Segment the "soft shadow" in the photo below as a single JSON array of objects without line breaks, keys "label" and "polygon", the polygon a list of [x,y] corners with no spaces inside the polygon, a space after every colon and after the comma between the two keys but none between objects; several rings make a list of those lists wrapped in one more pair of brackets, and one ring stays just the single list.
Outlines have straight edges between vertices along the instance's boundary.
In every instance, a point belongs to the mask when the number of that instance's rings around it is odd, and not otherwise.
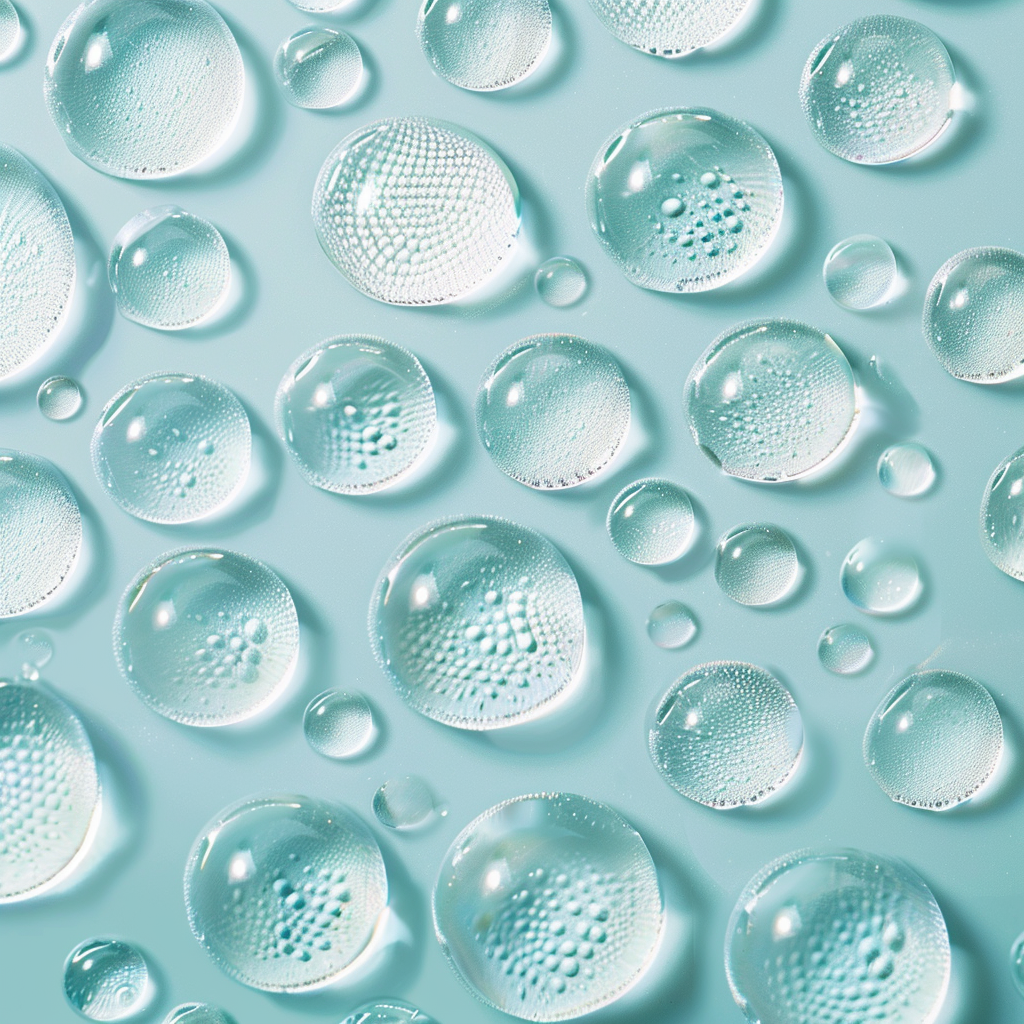
[{"label": "soft shadow", "polygon": [[560,3],[550,3],[552,22],[550,43],[539,63],[526,79],[505,89],[475,93],[480,96],[492,101],[516,103],[532,97],[546,95],[559,86],[575,65],[578,46],[576,31]]},{"label": "soft shadow", "polygon": [[245,253],[233,235],[218,228],[228,248],[231,268],[231,280],[228,293],[221,307],[207,320],[196,326],[174,333],[183,340],[205,340],[233,332],[249,318],[257,302],[259,290],[257,271],[251,260]]},{"label": "soft shadow", "polygon": [[971,799],[942,813],[943,817],[975,817],[1000,811],[1019,802],[1024,789],[1024,737],[1017,722],[1001,700],[997,704],[1003,728],[1003,750],[993,775]]},{"label": "soft shadow", "polygon": [[706,568],[713,561],[716,548],[716,541],[711,529],[709,516],[704,506],[693,493],[688,491],[694,516],[694,536],[690,546],[681,558],[670,564],[650,567],[654,573],[666,582],[680,582],[694,577]]},{"label": "soft shadow", "polygon": [[731,30],[721,39],[686,56],[678,59],[678,63],[683,66],[700,67],[705,65],[720,66],[739,60],[746,60],[753,50],[761,46],[777,32],[782,22],[781,0],[755,0]]}]

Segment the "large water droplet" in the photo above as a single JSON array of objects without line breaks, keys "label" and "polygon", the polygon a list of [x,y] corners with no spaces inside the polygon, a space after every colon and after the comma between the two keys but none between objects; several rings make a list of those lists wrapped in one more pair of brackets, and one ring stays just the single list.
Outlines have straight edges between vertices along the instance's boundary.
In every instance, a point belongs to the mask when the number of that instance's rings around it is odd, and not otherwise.
[{"label": "large water droplet", "polygon": [[66,960],[64,970],[64,991],[70,1005],[84,1017],[98,1021],[119,1021],[140,1013],[154,994],[146,961],[140,951],[130,944],[113,939],[97,938],[84,941],[74,948]]},{"label": "large water droplet", "polygon": [[234,1020],[225,1011],[208,1004],[191,1003],[180,1005],[171,1011],[162,1024],[235,1024]]},{"label": "large water droplet", "polygon": [[886,449],[880,457],[877,466],[878,478],[883,487],[892,494],[902,497],[915,497],[928,492],[936,480],[936,471],[929,452],[924,447],[913,442],[901,442]]},{"label": "large water droplet", "polygon": [[18,13],[11,0],[0,0],[0,61],[4,61],[15,51],[22,36],[21,22]]},{"label": "large water droplet", "polygon": [[817,650],[819,661],[826,670],[834,674],[843,675],[855,674],[868,666],[873,658],[874,653],[870,638],[855,625],[841,624],[825,630],[819,639]]},{"label": "large water droplet", "polygon": [[433,1018],[410,1004],[393,1000],[371,1002],[357,1008],[343,1020],[341,1024],[436,1024]]},{"label": "large water droplet", "polygon": [[910,553],[885,541],[874,538],[865,538],[856,544],[848,553],[842,565],[840,579],[844,594],[857,608],[870,614],[883,615],[897,614],[910,608],[917,602],[923,590],[918,564]]},{"label": "large water droplet", "polygon": [[897,276],[897,266],[893,250],[883,239],[870,235],[856,235],[841,241],[828,253],[823,268],[824,282],[831,296],[839,305],[852,310],[865,310],[884,303],[893,291]]},{"label": "large water droplet", "polygon": [[997,568],[1016,579],[1024,580],[1024,448],[1020,448],[997,467],[986,485],[981,504],[981,530],[982,544],[987,556]]},{"label": "large water droplet", "polygon": [[367,750],[373,741],[377,731],[371,706],[363,695],[333,690],[328,690],[315,697],[306,708],[303,719],[303,727],[306,740],[312,749],[327,757],[341,759],[355,757]]},{"label": "large water droplet", "polygon": [[689,643],[695,636],[698,628],[695,617],[689,608],[678,601],[670,600],[659,605],[651,611],[647,621],[647,631],[650,638],[655,645],[664,649],[674,649],[682,647]]},{"label": "large water droplet", "polygon": [[416,776],[405,776],[388,779],[378,788],[373,797],[372,804],[374,814],[380,823],[390,829],[403,830],[417,828],[427,823],[434,815],[436,807],[430,788],[422,779]]},{"label": "large water droplet", "polygon": [[761,606],[776,603],[786,597],[797,583],[800,573],[800,567],[795,545],[786,532],[773,524],[757,523],[735,527],[722,536],[716,548],[715,579],[724,593],[738,603],[750,606]]},{"label": "large water droplet", "polygon": [[680,57],[713,43],[730,32],[750,5],[750,0],[590,0],[590,5],[607,29],[623,42],[646,53],[667,58]]},{"label": "large water droplet", "polygon": [[83,399],[81,388],[75,380],[62,376],[52,376],[43,381],[37,392],[37,404],[40,411],[46,418],[58,422],[70,419],[76,415],[82,407]]},{"label": "large water droplet", "polygon": [[690,545],[694,530],[694,516],[692,504],[686,491],[669,480],[650,478],[629,484],[613,499],[607,517],[606,524],[611,540],[621,555],[629,561],[643,565],[657,565],[669,563],[681,557]]},{"label": "large water droplet", "polygon": [[277,50],[274,61],[275,76],[289,102],[298,107],[308,109],[327,109],[341,105],[353,97],[361,83],[363,75],[363,59],[358,45],[352,37],[345,32],[323,27],[309,27],[301,30],[288,37]]},{"label": "large water droplet", "polygon": [[587,285],[586,275],[582,267],[575,259],[565,256],[557,256],[544,261],[537,270],[534,279],[535,288],[538,294],[547,305],[557,308],[569,307],[579,301],[585,293]]}]

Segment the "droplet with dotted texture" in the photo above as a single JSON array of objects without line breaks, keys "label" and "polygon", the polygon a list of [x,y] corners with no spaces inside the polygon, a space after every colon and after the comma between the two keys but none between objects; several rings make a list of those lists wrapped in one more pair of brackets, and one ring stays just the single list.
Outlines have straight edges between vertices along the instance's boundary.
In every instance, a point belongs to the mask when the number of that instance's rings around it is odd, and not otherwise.
[{"label": "droplet with dotted texture", "polygon": [[670,481],[653,477],[627,484],[613,499],[606,518],[606,526],[610,537],[618,552],[629,561],[643,565],[659,565],[673,562],[682,556],[690,546],[695,526],[693,507],[687,491]]},{"label": "droplet with dotted texture", "polygon": [[573,257],[563,256],[555,256],[543,262],[538,268],[534,277],[534,286],[541,299],[548,305],[555,308],[563,308],[573,305],[583,297],[587,287],[587,277],[582,267]]},{"label": "droplet with dotted texture", "polygon": [[95,1021],[119,1021],[138,1015],[151,1000],[155,992],[146,960],[140,951],[131,944],[113,939],[96,938],[80,943],[69,955],[64,966],[64,991],[69,1004],[82,1016]]},{"label": "droplet with dotted texture", "polygon": [[853,605],[866,613],[878,615],[895,615],[910,609],[917,603],[924,589],[917,561],[910,552],[887,541],[869,537],[858,542],[847,554],[841,567],[840,580],[843,592]]},{"label": "droplet with dotted texture", "polygon": [[862,234],[845,239],[832,248],[826,258],[823,268],[824,283],[834,301],[842,307],[854,310],[865,310],[883,304],[892,293],[897,280],[897,263],[891,247],[881,238]]},{"label": "droplet with dotted texture", "polygon": [[860,672],[869,665],[874,655],[874,651],[869,636],[857,627],[846,623],[825,629],[819,638],[817,650],[819,661],[826,670],[836,675],[850,675]]},{"label": "droplet with dotted texture", "polygon": [[303,29],[291,35],[280,45],[274,59],[275,76],[287,100],[295,106],[306,109],[327,109],[339,106],[352,98],[356,93],[362,81],[364,70],[362,55],[358,45],[349,34],[335,29],[316,26]]},{"label": "droplet with dotted texture", "polygon": [[653,643],[660,648],[672,650],[685,646],[697,635],[697,621],[692,611],[679,601],[670,600],[660,604],[652,610],[647,621],[647,633]]},{"label": "droplet with dotted texture", "polygon": [[329,690],[320,694],[311,701],[304,712],[303,727],[305,738],[310,747],[324,756],[336,759],[345,759],[359,756],[371,746],[377,731],[371,706],[363,695],[335,690]]},{"label": "droplet with dotted texture", "polygon": [[791,593],[800,577],[800,564],[794,543],[786,532],[774,524],[756,523],[735,527],[720,538],[716,548],[715,579],[723,593],[738,603],[750,606],[764,606],[779,602]]},{"label": "droplet with dotted texture", "polygon": [[73,418],[82,407],[83,399],[81,388],[77,381],[64,376],[52,376],[43,381],[37,392],[37,404],[40,411],[46,418],[56,422],[61,422]]},{"label": "droplet with dotted texture", "polygon": [[11,0],[0,0],[0,61],[4,61],[16,51],[19,41],[23,35],[23,31],[19,15]]}]

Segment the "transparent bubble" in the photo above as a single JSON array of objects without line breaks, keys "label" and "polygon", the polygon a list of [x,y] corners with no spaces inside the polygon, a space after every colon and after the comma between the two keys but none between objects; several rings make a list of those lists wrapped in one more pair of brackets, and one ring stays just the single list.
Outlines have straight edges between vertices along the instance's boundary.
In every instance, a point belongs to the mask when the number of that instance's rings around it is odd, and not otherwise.
[{"label": "transparent bubble", "polygon": [[12,642],[16,659],[21,662],[20,670],[22,678],[31,681],[37,681],[39,677],[39,670],[49,663],[54,653],[54,643],[49,634],[41,630],[33,629],[20,632]]},{"label": "transparent bubble", "polygon": [[240,983],[265,991],[288,992],[324,986],[340,978],[367,947],[387,906],[388,884],[380,849],[364,822],[344,808],[302,796],[252,797],[229,807],[208,823],[192,846],[185,872],[185,906],[194,936],[223,972]]},{"label": "transparent bubble", "polygon": [[64,970],[64,991],[70,1005],[83,1016],[91,1020],[104,1021],[122,1020],[137,1015],[151,999],[153,992],[146,960],[138,949],[127,943],[107,938],[97,938],[84,941],[74,948],[66,960]]},{"label": "transparent bubble", "polygon": [[228,293],[231,277],[229,252],[222,236],[212,224],[175,206],[161,206],[144,211],[133,218],[117,233],[108,258],[108,279],[120,312],[129,319],[149,327],[164,330],[180,330],[200,324],[220,307]]},{"label": "transparent bubble", "polygon": [[0,294],[4,295],[0,309],[0,381],[11,376],[40,356],[65,321],[76,279],[74,242],[67,214],[59,197],[47,179],[15,149],[0,143],[0,207],[4,212],[0,230]]},{"label": "transparent bubble", "polygon": [[849,624],[841,624],[825,630],[819,639],[817,650],[819,661],[826,670],[834,674],[843,675],[854,674],[861,671],[869,665],[875,654],[869,637],[857,627]]},{"label": "transparent bubble", "polygon": [[544,261],[537,270],[534,279],[534,286],[539,296],[547,305],[557,308],[563,308],[573,305],[583,297],[587,287],[587,277],[582,267],[573,257],[557,256]]},{"label": "transparent bubble", "polygon": [[885,164],[911,157],[933,143],[947,128],[952,118],[951,93],[956,78],[948,53],[939,38],[925,26],[903,17],[880,15],[857,19],[822,40],[810,55],[800,82],[800,100],[812,132],[822,147],[845,160],[873,164]]},{"label": "transparent bubble", "polygon": [[363,59],[358,45],[352,37],[345,32],[318,26],[303,29],[289,36],[278,49],[274,61],[275,76],[288,101],[297,107],[308,109],[326,109],[338,106],[351,99],[360,86],[363,75]]},{"label": "transparent bubble", "polygon": [[643,287],[666,292],[699,292],[720,287],[745,273],[766,252],[781,223],[784,185],[771,146],[748,124],[706,108],[659,110],[629,123],[606,141],[590,168],[586,186],[586,200],[592,227],[603,247],[630,281]]},{"label": "transparent bubble", "polygon": [[378,301],[401,305],[433,305],[461,298],[490,279],[510,255],[520,228],[520,200],[517,185],[503,161],[488,146],[458,126],[426,118],[408,117],[377,121],[348,136],[328,155],[314,187],[312,214],[319,241],[326,254],[353,286]]},{"label": "transparent bubble", "polygon": [[63,376],[52,376],[43,381],[37,392],[37,404],[40,411],[46,418],[58,422],[67,420],[75,416],[81,409],[83,402],[82,391],[77,381]]},{"label": "transparent bubble", "polygon": [[645,972],[657,948],[663,927],[663,906],[655,866],[640,835],[609,807],[570,793],[519,797],[491,808],[465,828],[446,853],[433,895],[434,926],[443,952],[460,979],[485,1003],[523,1020],[554,1021],[574,1018],[614,1001]]},{"label": "transparent bubble", "polygon": [[827,1020],[835,1024],[862,1024],[865,1020],[923,1024],[936,1020],[950,980],[950,949],[944,918],[930,890],[916,874],[901,864],[854,850],[820,851],[801,850],[772,861],[750,881],[738,899],[728,926],[725,953],[726,973],[734,999],[749,1019],[768,1024],[804,1024],[812,1020]]},{"label": "transparent bubble", "polygon": [[850,237],[834,246],[826,258],[823,269],[824,283],[834,301],[841,306],[853,310],[865,310],[884,303],[892,294],[897,278],[897,266],[894,253],[888,243],[877,237],[865,234]]},{"label": "transparent bubble", "polygon": [[795,771],[803,749],[804,736],[800,713],[789,691],[769,671],[742,662],[722,661],[698,665],[679,678],[660,699],[649,732],[649,752],[656,768],[671,787],[695,802],[719,809],[761,802],[785,784]]},{"label": "transparent bubble", "polygon": [[245,75],[239,47],[221,16],[204,0],[88,0],[76,8],[61,27],[50,48],[45,69],[44,92],[50,114],[62,138],[75,155],[98,170],[119,178],[140,179],[165,177],[193,168],[220,147],[237,123],[242,107]]},{"label": "transparent bubble", "polygon": [[1010,953],[1010,960],[1011,976],[1014,984],[1018,991],[1024,997],[1024,932],[1022,932],[1014,942]]},{"label": "transparent bubble", "polygon": [[689,548],[694,532],[694,516],[692,504],[686,491],[669,480],[650,478],[630,483],[618,493],[611,503],[606,520],[608,534],[619,553],[629,561],[643,565],[661,565],[677,560]]},{"label": "transparent bubble", "polygon": [[261,562],[239,554],[211,548],[190,548],[164,554],[137,575],[122,595],[114,626],[114,648],[119,668],[137,696],[159,714],[188,726],[223,726],[252,717],[273,702],[287,686],[298,658],[299,634],[297,614],[290,592],[280,578]]},{"label": "transparent bubble", "polygon": [[395,1000],[387,1000],[365,1004],[355,1010],[343,1020],[341,1024],[436,1024],[434,1019],[412,1005]]},{"label": "transparent bubble", "polygon": [[669,58],[684,56],[699,48],[712,44],[725,35],[737,24],[750,4],[750,0],[590,0],[590,5],[606,28],[619,39],[634,48],[653,55]]},{"label": "transparent bubble", "polygon": [[561,554],[543,536],[509,521],[495,518],[462,516],[441,520],[413,533],[397,549],[377,580],[369,616],[371,640],[378,660],[404,701],[417,712],[453,727],[478,730],[499,728],[545,713],[550,705],[574,680],[582,660],[584,637],[583,607],[576,579]]},{"label": "transparent bubble", "polygon": [[924,335],[934,354],[946,371],[960,379],[982,384],[997,383],[1018,378],[1024,373],[1024,255],[1008,248],[985,247],[965,250],[950,258],[939,270],[931,281],[924,303],[923,324]]},{"label": "transparent bubble", "polygon": [[415,828],[426,824],[434,815],[436,807],[431,790],[421,778],[414,776],[405,776],[388,779],[378,788],[373,797],[372,804],[374,814],[380,823],[390,829],[403,830]]},{"label": "transparent bubble", "polygon": [[998,709],[986,688],[966,675],[941,669],[913,673],[895,686],[875,709],[863,738],[863,758],[874,780],[894,802],[932,810],[944,810],[970,799],[994,773],[1003,751],[1003,729]]},{"label": "transparent bubble", "polygon": [[80,720],[64,702],[39,687],[0,680],[0,831],[0,903],[22,900],[45,892],[68,876],[86,853],[98,817],[100,786],[91,743]]},{"label": "transparent bubble", "polygon": [[799,579],[800,565],[794,543],[786,532],[773,524],[757,523],[735,527],[722,536],[716,548],[715,577],[720,588],[726,595],[738,603],[750,606],[760,606],[772,604],[782,600],[791,592]]},{"label": "transparent bubble", "polygon": [[987,483],[981,505],[981,531],[982,545],[988,558],[1003,572],[1019,580],[1024,580],[1024,448],[1020,448],[997,467]]},{"label": "transparent bubble", "polygon": [[937,474],[929,452],[921,445],[911,442],[903,442],[894,445],[885,450],[879,459],[877,466],[878,478],[883,487],[892,494],[902,497],[915,497],[927,493],[933,485]]},{"label": "transparent bubble", "polygon": [[841,583],[844,594],[859,610],[876,615],[894,615],[909,609],[917,602],[923,591],[923,587],[917,562],[909,552],[882,540],[868,537],[858,542],[848,553],[841,568]]},{"label": "transparent bubble", "polygon": [[436,435],[437,421],[433,388],[419,360],[405,349],[376,337],[352,335],[322,341],[295,360],[280,382],[274,406],[278,433],[303,476],[313,485],[335,493],[354,494],[377,492],[399,481],[425,455]]},{"label": "transparent bubble", "polygon": [[11,55],[16,48],[22,35],[22,28],[18,13],[11,0],[0,0],[0,62]]},{"label": "transparent bubble", "polygon": [[315,697],[306,708],[303,719],[303,727],[306,740],[310,747],[319,753],[330,758],[343,759],[355,757],[367,750],[374,738],[377,731],[372,710],[366,698],[357,693],[348,693],[336,690],[328,690]]},{"label": "transparent bubble", "polygon": [[76,563],[82,542],[82,519],[77,500],[63,477],[54,465],[46,460],[26,453],[0,448],[0,619],[25,613],[39,607],[59,589]]},{"label": "transparent bubble", "polygon": [[720,335],[695,363],[684,386],[684,404],[694,439],[703,452],[730,475],[763,482],[790,480],[815,472],[836,455],[853,432],[859,411],[853,372],[844,354],[827,334],[793,321],[771,319],[744,323]]},{"label": "transparent bubble", "polygon": [[191,522],[216,513],[234,498],[248,477],[251,455],[251,432],[247,414],[235,395],[221,384],[198,375],[158,374],[139,379],[123,387],[106,405],[94,431],[91,446],[93,472],[113,501],[129,514],[152,523],[171,524]]},{"label": "transparent bubble", "polygon": [[191,1003],[180,1005],[171,1011],[164,1020],[163,1024],[235,1024],[234,1020],[225,1011],[208,1004]]},{"label": "transparent bubble", "polygon": [[418,17],[417,31],[423,52],[438,75],[455,85],[468,90],[489,91],[504,89],[525,79],[536,69],[549,47],[552,31],[552,15],[547,0],[423,0]]},{"label": "transparent bubble", "polygon": [[497,467],[505,474],[527,486],[540,489],[556,489],[580,485],[606,467],[626,439],[630,422],[630,392],[617,362],[607,350],[573,335],[553,334],[528,337],[504,350],[485,372],[475,399],[478,436]]},{"label": "transparent bubble", "polygon": [[695,616],[689,608],[678,601],[671,600],[658,605],[650,614],[647,621],[647,632],[654,645],[664,649],[675,649],[685,646],[695,637],[698,628]]}]

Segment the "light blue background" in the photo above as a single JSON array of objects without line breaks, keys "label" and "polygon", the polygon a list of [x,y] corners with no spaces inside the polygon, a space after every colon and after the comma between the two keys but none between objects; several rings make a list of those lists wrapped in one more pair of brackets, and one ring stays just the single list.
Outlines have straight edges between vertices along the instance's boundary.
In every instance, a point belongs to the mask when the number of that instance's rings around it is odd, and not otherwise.
[{"label": "light blue background", "polygon": [[[1020,191],[1024,104],[1022,4],[1013,0],[764,1],[752,27],[725,52],[667,63],[632,51],[607,34],[582,0],[556,2],[564,57],[549,82],[515,96],[466,94],[432,75],[415,39],[413,0],[370,0],[350,16],[321,20],[351,30],[372,68],[371,86],[356,110],[326,115],[290,109],[274,89],[269,62],[281,39],[312,20],[279,0],[223,0],[254,74],[260,125],[240,161],[202,180],[132,183],[100,176],[66,151],[44,108],[41,83],[46,50],[71,0],[20,0],[32,30],[27,53],[0,74],[0,140],[20,148],[49,176],[70,206],[86,272],[86,322],[21,385],[0,390],[0,444],[48,456],[68,474],[83,502],[93,549],[68,609],[0,625],[0,643],[32,623],[52,631],[58,649],[45,677],[81,710],[111,771],[122,823],[113,852],[71,893],[0,910],[0,1019],[18,1024],[72,1020],[59,986],[64,956],[77,941],[100,933],[142,945],[158,971],[160,994],[150,1020],[186,999],[220,1003],[243,1024],[340,1020],[356,1003],[378,994],[406,997],[446,1024],[483,1024],[507,1019],[474,1000],[449,970],[431,933],[428,896],[444,851],[461,827],[498,800],[533,791],[568,789],[609,803],[632,821],[653,849],[670,907],[670,935],[640,1001],[603,1011],[602,1021],[717,1024],[740,1020],[725,983],[721,952],[726,920],[740,888],[765,861],[798,847],[848,845],[907,859],[933,887],[948,920],[956,965],[948,1022],[998,1024],[1024,1018],[1007,966],[1009,944],[1024,927],[1024,678],[1024,587],[991,567],[978,544],[978,504],[995,464],[1024,443],[1024,389],[963,384],[943,373],[920,337],[920,306],[929,278],[947,257],[971,245],[1024,246]],[[364,620],[372,583],[392,550],[411,531],[442,514],[498,513],[544,531],[572,561],[588,599],[598,669],[578,720],[546,733],[504,738],[462,734],[416,716],[396,698],[372,659]],[[539,257],[568,252],[584,261],[592,283],[585,301],[568,311],[547,309],[528,288],[492,310],[390,309],[355,293],[320,252],[308,213],[313,180],[326,154],[345,134],[378,117],[409,114],[441,116],[477,132],[506,158],[523,189],[527,232]],[[180,895],[184,857],[203,823],[236,798],[273,789],[342,800],[370,819],[385,850],[409,943],[356,988],[307,997],[268,997],[226,980],[190,936]],[[673,297],[632,288],[598,248],[583,208],[583,179],[598,147],[616,127],[649,109],[706,105],[750,121],[775,147],[786,181],[787,227],[757,278],[705,296]],[[147,711],[118,676],[109,639],[117,599],[134,572],[163,551],[188,543],[216,543],[266,560],[293,588],[303,621],[303,668],[290,696],[266,724],[235,734],[181,728]],[[801,485],[754,487],[720,475],[695,449],[681,415],[681,386],[695,358],[721,331],[750,316],[795,316],[831,332],[867,384],[867,358],[876,354],[902,387],[874,388],[853,451],[826,479]],[[389,497],[342,499],[308,487],[272,439],[272,399],[279,378],[296,355],[324,337],[349,332],[377,333],[417,352],[437,386],[450,437],[439,466],[416,489]],[[88,438],[104,402],[127,380],[162,369],[201,372],[232,386],[249,409],[268,475],[260,500],[226,523],[175,529],[150,526],[124,515],[102,492],[88,464]],[[491,466],[472,429],[472,401],[481,373],[501,348],[530,333],[572,331],[609,347],[625,366],[644,438],[634,459],[592,487],[559,494],[532,493]],[[842,22],[882,10],[923,20],[944,39],[976,107],[941,153],[913,166],[874,169],[842,163],[815,145],[797,104],[797,80],[810,48]],[[717,658],[749,660],[774,670],[795,693],[808,731],[807,768],[780,802],[758,811],[717,813],[679,798],[656,774],[645,751],[644,722],[652,702],[687,667]],[[989,686],[1003,714],[1011,752],[1009,776],[987,805],[937,815],[893,805],[870,780],[859,755],[863,729],[877,701],[905,672],[923,663],[968,672]],[[116,231],[139,210],[173,201],[221,227],[247,282],[241,311],[222,330],[191,337],[148,331],[114,314],[101,261]],[[703,530],[694,553],[664,571],[639,568],[619,559],[603,531],[607,503],[624,482],[649,473],[672,477],[695,495]],[[732,604],[716,590],[709,558],[716,536],[750,520],[776,521],[795,536],[810,570],[802,592],[781,610],[757,611]],[[926,597],[907,618],[870,622],[845,601],[838,586],[839,563],[855,541],[872,534],[911,545],[925,569]],[[820,265],[832,243],[860,231],[887,237],[910,281],[906,296],[883,311],[859,315],[836,308],[821,285]],[[331,764],[306,748],[299,723],[306,700],[328,686],[363,689],[379,708],[387,733],[373,755],[356,764]],[[388,835],[371,820],[370,796],[384,779],[409,772],[424,775],[449,813],[424,834]],[[936,455],[941,477],[933,494],[908,503],[882,491],[873,464],[888,442],[917,438]],[[863,677],[831,678],[814,653],[821,630],[840,621],[859,621],[876,641],[877,661]],[[672,596],[691,604],[702,623],[698,641],[680,653],[656,650],[643,632],[648,610]],[[54,369],[78,375],[88,396],[84,413],[66,425],[46,422],[34,407],[35,386]]]}]

